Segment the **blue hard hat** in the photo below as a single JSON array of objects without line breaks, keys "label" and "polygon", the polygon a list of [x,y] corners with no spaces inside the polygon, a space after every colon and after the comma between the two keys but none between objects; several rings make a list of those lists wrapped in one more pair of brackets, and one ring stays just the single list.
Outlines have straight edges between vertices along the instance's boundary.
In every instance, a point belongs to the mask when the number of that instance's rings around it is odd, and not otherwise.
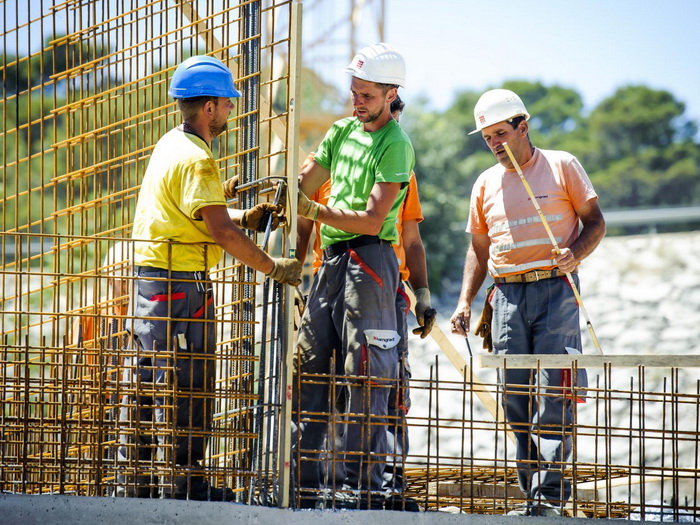
[{"label": "blue hard hat", "polygon": [[240,97],[241,93],[235,88],[232,73],[221,61],[213,57],[201,55],[197,55],[184,60],[177,68],[171,80],[169,94],[172,98],[179,99],[204,96],[225,97]]}]

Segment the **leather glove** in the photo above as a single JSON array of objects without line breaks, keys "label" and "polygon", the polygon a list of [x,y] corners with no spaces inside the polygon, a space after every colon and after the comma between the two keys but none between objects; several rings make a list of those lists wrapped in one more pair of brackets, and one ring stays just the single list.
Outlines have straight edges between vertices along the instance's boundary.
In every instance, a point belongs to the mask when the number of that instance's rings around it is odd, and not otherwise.
[{"label": "leather glove", "polygon": [[302,316],[306,307],[306,304],[308,297],[307,295],[303,295],[298,286],[295,290],[295,294],[294,303],[296,308],[294,318],[294,329],[298,330]]},{"label": "leather glove", "polygon": [[226,180],[222,183],[222,187],[224,192],[225,197],[227,200],[235,198],[237,194],[236,186],[238,185],[239,178],[240,177],[236,175]]},{"label": "leather glove", "polygon": [[302,192],[304,191],[299,190],[298,193],[297,214],[311,220],[315,221],[318,215],[319,210],[321,205],[314,201],[308,199],[308,197]]},{"label": "leather glove", "polygon": [[298,259],[294,258],[273,258],[274,266],[271,272],[267,276],[276,281],[283,284],[289,284],[297,287],[302,281],[301,277],[302,265]]},{"label": "leather glove", "polygon": [[423,339],[427,337],[435,324],[437,311],[431,307],[430,298],[430,293],[427,287],[415,289],[416,305],[414,310],[419,327],[412,330],[413,334],[418,335]]},{"label": "leather glove", "polygon": [[493,309],[488,299],[489,293],[487,293],[487,298],[484,304],[481,315],[474,331],[474,334],[483,338],[482,347],[490,352],[493,351],[491,328]]},{"label": "leather glove", "polygon": [[242,227],[259,231],[265,231],[268,221],[268,217],[272,218],[271,230],[273,231],[278,228],[280,224],[284,224],[285,218],[281,214],[283,210],[283,206],[269,203],[260,203],[255,206],[245,211],[240,221]]}]

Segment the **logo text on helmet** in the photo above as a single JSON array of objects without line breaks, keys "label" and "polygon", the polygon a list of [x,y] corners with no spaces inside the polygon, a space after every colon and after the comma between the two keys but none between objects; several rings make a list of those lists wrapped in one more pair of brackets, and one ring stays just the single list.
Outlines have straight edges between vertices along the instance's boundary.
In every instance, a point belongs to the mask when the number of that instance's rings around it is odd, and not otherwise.
[{"label": "logo text on helmet", "polygon": [[364,61],[362,60],[358,60],[357,63],[356,67],[358,68],[362,68],[362,67],[364,63]]},{"label": "logo text on helmet", "polygon": [[486,120],[484,115],[480,115],[479,118],[480,123],[485,123],[485,119]]}]

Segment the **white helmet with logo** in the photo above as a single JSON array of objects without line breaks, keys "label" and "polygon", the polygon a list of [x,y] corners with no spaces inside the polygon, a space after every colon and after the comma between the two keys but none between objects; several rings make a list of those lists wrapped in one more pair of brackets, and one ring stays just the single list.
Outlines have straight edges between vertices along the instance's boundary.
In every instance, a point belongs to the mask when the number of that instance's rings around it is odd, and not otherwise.
[{"label": "white helmet with logo", "polygon": [[355,55],[351,62],[345,70],[349,74],[360,79],[377,83],[397,85],[401,87],[405,87],[405,79],[406,71],[405,62],[401,54],[391,45],[384,43],[378,43],[362,49]]},{"label": "white helmet with logo", "polygon": [[509,121],[518,116],[524,116],[527,121],[530,116],[519,96],[512,91],[504,89],[493,89],[483,94],[476,103],[474,110],[474,116],[477,128],[468,134],[474,134],[491,125],[504,121]]}]

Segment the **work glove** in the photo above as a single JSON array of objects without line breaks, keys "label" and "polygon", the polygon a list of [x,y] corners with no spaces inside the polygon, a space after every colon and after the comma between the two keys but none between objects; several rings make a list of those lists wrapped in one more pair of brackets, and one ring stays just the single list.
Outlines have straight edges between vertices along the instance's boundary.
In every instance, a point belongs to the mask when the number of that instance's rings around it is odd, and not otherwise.
[{"label": "work glove", "polygon": [[302,192],[304,191],[299,190],[298,193],[297,214],[308,219],[315,221],[318,215],[321,205],[315,201],[309,200],[307,196]]},{"label": "work glove", "polygon": [[240,221],[242,227],[262,232],[265,231],[270,217],[272,218],[271,230],[273,231],[278,228],[280,224],[284,224],[285,218],[282,214],[284,209],[283,206],[269,203],[261,203],[245,211]]},{"label": "work glove", "polygon": [[240,177],[236,175],[226,180],[222,183],[222,187],[224,192],[225,197],[227,200],[235,198],[237,194],[236,186],[238,185],[239,178]]},{"label": "work glove", "polygon": [[307,295],[302,294],[301,290],[297,287],[295,290],[295,295],[294,302],[296,310],[294,318],[294,329],[297,331],[300,325],[300,321],[303,315],[308,297]]},{"label": "work glove", "polygon": [[276,281],[283,284],[289,284],[297,287],[302,281],[301,277],[302,265],[298,259],[294,258],[273,258],[274,266],[271,272],[267,276]]},{"label": "work glove", "polygon": [[426,286],[415,290],[416,303],[415,310],[416,317],[419,327],[413,330],[413,334],[418,335],[423,339],[427,337],[435,324],[437,311],[431,307],[430,296],[430,291]]},{"label": "work glove", "polygon": [[493,352],[493,347],[491,330],[491,326],[493,311],[493,309],[488,299],[490,294],[490,288],[487,292],[487,297],[479,319],[474,330],[474,334],[483,338],[482,347],[490,352]]}]

